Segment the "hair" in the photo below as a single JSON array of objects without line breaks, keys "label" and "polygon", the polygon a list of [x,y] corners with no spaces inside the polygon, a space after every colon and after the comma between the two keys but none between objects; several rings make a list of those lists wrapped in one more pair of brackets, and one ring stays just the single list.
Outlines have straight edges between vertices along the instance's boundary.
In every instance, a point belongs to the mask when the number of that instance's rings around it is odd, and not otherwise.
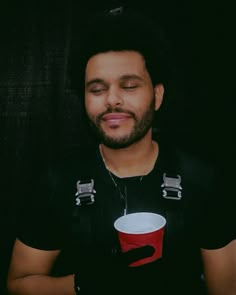
[{"label": "hair", "polygon": [[85,71],[88,60],[94,55],[111,51],[124,51],[129,50],[139,52],[144,59],[146,67],[153,84],[162,83],[166,86],[170,77],[169,52],[168,43],[160,26],[151,18],[134,11],[123,11],[120,13],[107,12],[94,14],[91,18],[86,19],[80,27],[72,26],[72,34],[69,59],[69,72],[71,87],[77,91],[79,96],[84,97],[84,91]]}]

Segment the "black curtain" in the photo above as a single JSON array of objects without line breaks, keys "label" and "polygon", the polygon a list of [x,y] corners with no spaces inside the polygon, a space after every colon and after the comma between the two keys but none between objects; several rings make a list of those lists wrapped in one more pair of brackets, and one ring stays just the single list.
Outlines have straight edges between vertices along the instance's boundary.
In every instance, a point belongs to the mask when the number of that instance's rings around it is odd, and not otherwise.
[{"label": "black curtain", "polygon": [[[45,3],[30,3],[22,2],[5,5],[1,4],[0,93],[0,170],[1,174],[0,199],[0,227],[1,231],[0,250],[0,282],[3,287],[15,234],[15,224],[18,210],[26,200],[20,192],[50,163],[66,153],[74,152],[82,144],[93,144],[81,118],[81,99],[70,89],[67,74],[68,55],[71,37],[72,20],[83,18],[85,14],[91,10],[106,10],[121,6],[140,10],[159,20],[171,40],[177,62],[178,75],[177,94],[173,94],[173,103],[167,116],[163,115],[165,132],[173,141],[206,157],[211,157],[217,154],[222,147],[231,146],[233,130],[232,110],[230,99],[234,93],[233,80],[229,73],[232,64],[231,58],[234,54],[225,48],[230,46],[232,27],[230,23],[229,9],[222,11],[220,7],[215,14],[215,8],[200,5],[192,6],[188,2],[170,1],[158,1],[154,4],[150,1],[100,1],[80,2],[71,0]],[[217,20],[220,11],[221,21]],[[221,85],[227,83],[227,88]]]},{"label": "black curtain", "polygon": [[70,38],[71,8],[70,1],[56,5],[26,4],[21,2],[12,6],[8,5],[1,8],[1,29],[0,104],[0,160],[1,182],[0,192],[1,196],[0,217],[1,238],[0,245],[0,268],[1,272],[0,281],[3,286],[13,244],[18,211],[21,206],[27,201],[22,192],[40,172],[47,165],[68,149],[79,143],[79,138],[83,138],[82,131],[76,128],[79,123],[80,101],[66,86],[67,80],[66,75],[67,57]]}]

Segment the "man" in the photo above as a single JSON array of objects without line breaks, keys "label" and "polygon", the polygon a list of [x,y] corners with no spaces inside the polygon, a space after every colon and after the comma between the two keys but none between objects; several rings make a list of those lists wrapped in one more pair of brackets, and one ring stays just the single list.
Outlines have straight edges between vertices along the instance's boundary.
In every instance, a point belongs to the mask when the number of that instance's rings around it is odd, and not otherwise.
[{"label": "man", "polygon": [[[164,50],[161,36],[154,27],[140,17],[123,13],[116,15],[111,13],[94,20],[80,37],[79,48],[72,41],[72,82],[76,81],[79,93],[84,92],[85,109],[91,125],[101,140],[97,147],[90,147],[50,169],[40,181],[33,186],[35,196],[32,206],[26,214],[15,243],[8,278],[8,289],[10,294],[54,294],[61,295],[106,293],[163,294],[204,294],[204,279],[207,283],[209,293],[219,295],[235,294],[235,263],[232,259],[232,254],[235,250],[235,243],[232,239],[226,219],[219,221],[220,209],[218,205],[216,179],[212,168],[188,155],[173,148],[174,143],[168,143],[154,138],[152,127],[155,113],[161,106],[164,95],[164,84],[166,77]],[[167,222],[165,230],[162,258],[138,267],[129,267],[130,262],[153,254],[153,247],[145,247],[125,253],[121,253],[116,232],[113,225],[115,220],[122,215],[141,211],[154,212],[165,216]],[[202,256],[204,267],[204,275],[201,260]]]}]

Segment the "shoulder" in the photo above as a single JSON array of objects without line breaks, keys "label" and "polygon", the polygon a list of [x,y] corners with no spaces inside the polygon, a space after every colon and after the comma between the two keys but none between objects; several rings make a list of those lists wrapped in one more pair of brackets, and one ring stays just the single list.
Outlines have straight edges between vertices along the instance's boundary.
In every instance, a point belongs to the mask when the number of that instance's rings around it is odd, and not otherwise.
[{"label": "shoulder", "polygon": [[68,178],[73,179],[80,176],[85,177],[91,174],[91,171],[96,170],[95,167],[97,167],[99,161],[98,156],[97,147],[82,147],[68,154],[62,156],[55,162],[48,166],[44,173],[43,177],[50,179],[50,182],[59,181],[64,178]]},{"label": "shoulder", "polygon": [[222,175],[220,168],[217,163],[202,157],[200,154],[193,153],[192,151],[176,146],[170,144],[168,145],[160,145],[160,161],[166,171],[173,171],[172,174],[180,176],[180,184],[182,188],[182,192],[184,203],[192,209],[200,208],[205,207],[207,203],[212,204],[220,203],[221,198],[221,194],[223,187]]},{"label": "shoulder", "polygon": [[196,153],[188,149],[185,149],[182,147],[167,141],[165,141],[160,143],[160,154],[162,163],[168,170],[172,171],[176,174],[180,174],[188,181],[197,183],[202,184],[213,181],[217,177],[219,176],[220,171],[220,167],[218,167],[217,163],[209,159],[207,159]]},{"label": "shoulder", "polygon": [[179,162],[180,168],[185,172],[186,176],[195,178],[208,180],[212,180],[218,175],[220,170],[216,163],[210,160],[205,159],[199,155],[195,154],[190,151],[188,151],[181,149],[177,149],[176,152],[177,158]]},{"label": "shoulder", "polygon": [[61,156],[56,162],[54,166],[54,168],[58,168],[62,167],[66,168],[70,168],[75,166],[79,168],[85,165],[91,165],[95,163],[97,159],[98,155],[98,147],[96,146],[89,146],[85,147],[80,147],[74,151],[73,151],[68,154]]}]

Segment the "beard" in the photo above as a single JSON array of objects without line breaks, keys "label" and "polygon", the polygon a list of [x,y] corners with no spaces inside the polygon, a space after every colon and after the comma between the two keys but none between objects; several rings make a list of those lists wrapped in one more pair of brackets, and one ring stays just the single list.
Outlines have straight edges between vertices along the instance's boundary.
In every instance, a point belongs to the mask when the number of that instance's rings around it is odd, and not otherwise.
[{"label": "beard", "polygon": [[[104,112],[100,114],[93,120],[88,116],[89,121],[92,128],[95,132],[101,142],[106,146],[110,148],[116,149],[125,148],[137,142],[145,136],[151,127],[154,119],[155,113],[155,99],[153,98],[149,106],[146,110],[142,115],[141,118],[137,118],[137,116],[132,112],[124,110],[121,108],[109,108]],[[129,134],[118,137],[114,137],[107,135],[101,126],[102,118],[105,114],[112,113],[112,112],[121,113],[127,113],[133,118],[134,122],[134,126]]]}]

